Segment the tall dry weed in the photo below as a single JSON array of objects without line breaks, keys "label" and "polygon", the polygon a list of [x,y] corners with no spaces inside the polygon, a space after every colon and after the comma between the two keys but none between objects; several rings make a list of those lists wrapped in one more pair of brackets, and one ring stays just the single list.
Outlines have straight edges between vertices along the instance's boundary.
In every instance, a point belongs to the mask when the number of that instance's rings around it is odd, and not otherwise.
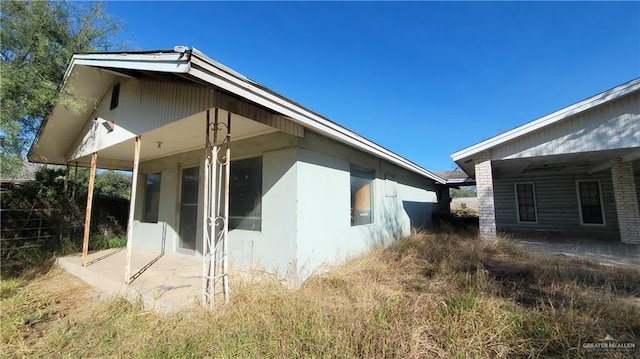
[{"label": "tall dry weed", "polygon": [[[629,299],[640,297],[640,278],[638,271],[605,267],[583,261],[529,256],[511,245],[508,240],[485,242],[463,231],[445,228],[438,232],[423,232],[397,242],[389,248],[379,249],[310,279],[298,289],[290,289],[274,281],[265,280],[253,283],[234,283],[231,304],[222,306],[211,312],[196,308],[165,316],[143,311],[140,307],[122,300],[95,303],[89,316],[70,316],[51,322],[37,342],[22,338],[29,345],[13,353],[19,356],[229,358],[245,357],[258,358],[288,357],[335,358],[432,358],[592,357],[581,345],[586,342],[600,341],[609,334],[621,342],[636,342],[640,335],[640,308]],[[632,357],[640,352],[615,352],[611,357]],[[20,307],[16,305],[14,318],[23,318]],[[23,294],[18,289],[2,302]],[[16,337],[26,333],[18,325]],[[44,302],[45,308],[55,307],[54,303]]]}]

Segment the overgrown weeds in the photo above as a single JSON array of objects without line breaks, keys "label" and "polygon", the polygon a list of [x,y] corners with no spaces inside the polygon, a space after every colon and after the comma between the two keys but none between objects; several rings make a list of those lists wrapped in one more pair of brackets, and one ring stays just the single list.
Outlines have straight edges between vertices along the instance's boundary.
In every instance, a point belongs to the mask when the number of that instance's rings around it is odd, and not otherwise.
[{"label": "overgrown weeds", "polygon": [[[186,358],[207,357],[226,358],[243,357],[266,358],[276,357],[353,358],[478,358],[547,357],[586,358],[596,355],[583,347],[583,343],[600,342],[608,335],[623,343],[633,343],[640,348],[640,307],[636,302],[640,296],[640,272],[636,270],[600,266],[586,261],[532,257],[518,250],[505,241],[484,242],[455,230],[421,233],[399,241],[390,248],[377,250],[309,280],[300,289],[290,290],[272,280],[251,284],[234,282],[231,304],[209,312],[196,308],[165,316],[143,311],[140,307],[120,299],[94,303],[87,299],[81,315],[60,309],[65,302],[63,293],[41,296],[43,286],[64,276],[56,273],[37,285],[31,283],[19,289],[3,289],[3,352],[11,356],[60,357],[171,357]],[[610,357],[633,357],[640,354],[640,349],[606,353]]]}]

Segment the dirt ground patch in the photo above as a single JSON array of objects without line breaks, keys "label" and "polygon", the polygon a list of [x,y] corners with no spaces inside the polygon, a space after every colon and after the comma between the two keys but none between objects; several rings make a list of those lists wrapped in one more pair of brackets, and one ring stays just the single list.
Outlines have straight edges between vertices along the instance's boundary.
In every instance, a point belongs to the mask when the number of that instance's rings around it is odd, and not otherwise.
[{"label": "dirt ground patch", "polygon": [[60,318],[70,315],[81,317],[89,314],[94,303],[101,299],[106,298],[106,294],[89,285],[80,279],[59,268],[55,268],[46,274],[28,283],[24,288],[28,290],[38,290],[43,292],[52,303],[50,308],[54,311],[55,317]]},{"label": "dirt ground patch", "polygon": [[3,300],[2,307],[3,316],[7,316],[2,320],[2,343],[8,351],[20,356],[29,357],[30,349],[37,345],[46,336],[62,321],[72,317],[74,321],[87,320],[95,309],[96,302],[108,296],[61,269],[54,268],[47,273],[27,282],[20,287],[15,289],[16,293],[9,298]]}]

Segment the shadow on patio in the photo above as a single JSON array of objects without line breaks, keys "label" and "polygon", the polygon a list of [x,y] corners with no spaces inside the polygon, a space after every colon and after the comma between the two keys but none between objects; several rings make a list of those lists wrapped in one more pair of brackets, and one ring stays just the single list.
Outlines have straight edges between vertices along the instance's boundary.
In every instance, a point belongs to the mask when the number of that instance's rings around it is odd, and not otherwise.
[{"label": "shadow on patio", "polygon": [[179,257],[152,252],[136,248],[132,248],[131,267],[133,281],[127,286],[124,281],[127,251],[123,248],[93,252],[88,255],[87,268],[81,265],[82,258],[80,253],[58,258],[56,264],[63,269],[111,296],[123,296],[130,300],[140,302],[144,309],[152,309],[159,312],[168,312],[178,310],[200,302],[202,291],[202,262],[198,260]]},{"label": "shadow on patio", "polygon": [[621,266],[640,269],[640,245],[626,244],[620,242],[583,238],[564,238],[560,236],[557,238],[540,238],[536,239],[528,238],[512,238],[511,242],[533,254],[550,255],[561,255],[586,259],[605,265]]}]

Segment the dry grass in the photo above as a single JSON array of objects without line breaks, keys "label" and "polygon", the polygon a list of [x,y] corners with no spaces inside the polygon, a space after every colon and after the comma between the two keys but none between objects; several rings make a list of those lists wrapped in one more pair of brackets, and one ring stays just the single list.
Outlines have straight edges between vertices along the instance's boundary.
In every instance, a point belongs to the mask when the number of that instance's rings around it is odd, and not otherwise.
[{"label": "dry grass", "polygon": [[[608,334],[622,342],[633,342],[640,348],[640,307],[636,302],[640,296],[640,271],[599,266],[585,261],[530,257],[501,241],[487,243],[475,240],[473,236],[450,233],[423,233],[398,242],[391,248],[377,250],[310,280],[299,290],[290,290],[270,281],[234,286],[231,304],[210,313],[197,308],[166,316],[143,311],[135,305],[120,299],[100,302],[92,302],[92,290],[58,271],[26,284],[17,282],[2,289],[2,356],[29,357],[237,358],[305,357],[316,358],[431,358],[593,357],[581,347],[584,342],[600,342]],[[640,355],[638,347],[636,351],[611,353],[609,357],[631,357]]]}]

